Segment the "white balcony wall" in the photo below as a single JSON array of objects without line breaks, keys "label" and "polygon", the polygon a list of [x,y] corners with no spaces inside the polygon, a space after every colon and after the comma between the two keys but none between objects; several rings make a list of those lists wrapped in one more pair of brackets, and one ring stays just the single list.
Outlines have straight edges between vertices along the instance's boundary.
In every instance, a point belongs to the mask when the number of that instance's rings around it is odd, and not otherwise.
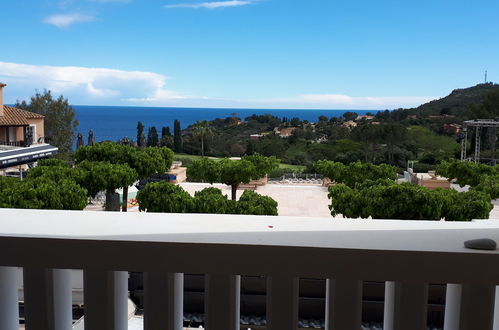
[{"label": "white balcony wall", "polygon": [[[145,329],[180,329],[183,303],[181,297],[182,273],[207,274],[206,318],[208,329],[236,329],[238,325],[240,296],[240,275],[262,275],[267,277],[267,328],[271,330],[288,330],[296,328],[298,308],[298,279],[302,277],[327,279],[326,329],[344,330],[356,328],[360,321],[362,281],[389,281],[385,301],[385,329],[404,330],[422,330],[426,328],[427,287],[428,283],[446,283],[459,286],[461,290],[448,291],[448,318],[461,330],[493,330],[495,303],[495,288],[499,283],[499,251],[468,250],[462,245],[465,240],[486,237],[499,241],[499,221],[480,221],[469,223],[456,223],[421,221],[342,220],[308,218],[173,214],[18,210],[0,209],[0,249],[7,252],[0,255],[0,278],[5,279],[0,287],[0,329],[11,330],[17,315],[15,309],[18,297],[18,272],[14,267],[23,267],[27,329],[67,329],[67,307],[75,273],[59,270],[80,268],[84,273],[83,288],[86,315],[85,329],[126,329],[124,302],[127,295],[126,271],[146,272]],[[54,288],[54,278],[62,279],[66,288]]]}]

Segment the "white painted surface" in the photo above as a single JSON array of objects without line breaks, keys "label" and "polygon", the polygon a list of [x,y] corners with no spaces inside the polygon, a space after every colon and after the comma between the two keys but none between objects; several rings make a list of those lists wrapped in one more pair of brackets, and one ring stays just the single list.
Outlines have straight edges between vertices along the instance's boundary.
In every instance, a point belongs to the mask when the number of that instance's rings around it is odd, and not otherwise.
[{"label": "white painted surface", "polygon": [[19,325],[19,321],[18,314],[19,316],[18,299],[18,269],[13,267],[0,267],[0,329],[5,330],[17,330]]},{"label": "white painted surface", "polygon": [[486,220],[471,222],[415,221],[314,218],[193,214],[124,213],[118,212],[99,212],[96,217],[96,212],[72,211],[0,209],[0,236],[23,237],[68,238],[107,240],[202,243],[237,244],[282,246],[293,246],[387,250],[480,253],[499,254],[499,251],[482,251],[465,249],[463,245],[464,240],[486,237],[499,241],[499,221]]}]

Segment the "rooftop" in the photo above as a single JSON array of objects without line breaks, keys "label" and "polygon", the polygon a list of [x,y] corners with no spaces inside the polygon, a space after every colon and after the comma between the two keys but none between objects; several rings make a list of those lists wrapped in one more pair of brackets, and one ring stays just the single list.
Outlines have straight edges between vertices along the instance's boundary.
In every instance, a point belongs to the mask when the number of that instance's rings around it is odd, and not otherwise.
[{"label": "rooftop", "polygon": [[39,114],[4,105],[4,114],[0,118],[0,126],[25,126],[29,125],[28,119],[42,119],[45,117]]}]

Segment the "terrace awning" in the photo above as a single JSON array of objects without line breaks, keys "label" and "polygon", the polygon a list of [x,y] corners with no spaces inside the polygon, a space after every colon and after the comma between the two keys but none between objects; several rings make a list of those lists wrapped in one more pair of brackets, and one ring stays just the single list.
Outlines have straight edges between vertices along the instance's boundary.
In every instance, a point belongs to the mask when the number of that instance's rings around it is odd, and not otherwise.
[{"label": "terrace awning", "polygon": [[46,158],[54,155],[58,153],[58,148],[48,144],[39,144],[28,147],[16,148],[14,149],[0,150],[0,169],[31,163],[36,161],[40,159]]}]

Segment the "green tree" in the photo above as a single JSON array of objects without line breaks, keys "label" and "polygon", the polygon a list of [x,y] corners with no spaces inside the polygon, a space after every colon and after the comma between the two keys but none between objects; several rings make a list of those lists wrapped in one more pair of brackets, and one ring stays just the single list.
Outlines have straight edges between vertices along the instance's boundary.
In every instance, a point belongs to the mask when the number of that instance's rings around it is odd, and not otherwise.
[{"label": "green tree", "polygon": [[170,127],[168,126],[164,126],[163,128],[162,126],[161,136],[162,138],[166,136],[170,136],[172,135],[170,129]]},{"label": "green tree", "polygon": [[[106,162],[99,162],[83,161],[77,165],[77,170],[81,170],[81,176],[77,183],[87,189],[89,196],[94,197],[99,192],[105,190],[108,194],[116,192],[114,191],[121,187],[127,187],[134,183],[138,175],[136,171],[125,164],[113,164]],[[122,201],[126,204],[126,198]]]},{"label": "green tree", "polygon": [[231,214],[236,213],[236,209],[234,204],[232,203],[233,201],[228,199],[227,195],[224,195],[220,189],[212,187],[209,187],[195,193],[194,200],[194,205],[193,212],[198,213],[223,214]]},{"label": "green tree", "polygon": [[227,185],[231,186],[231,194],[232,200],[236,200],[237,196],[237,189],[241,183],[249,183],[249,181],[253,179],[257,179],[260,172],[256,169],[255,165],[249,161],[245,160],[237,160],[235,161],[227,159],[223,159],[219,161],[220,169],[220,178],[221,182]]},{"label": "green tree", "polygon": [[[165,147],[159,148],[154,147],[142,148],[137,149],[129,146],[108,142],[101,142],[91,147],[82,147],[77,150],[75,154],[75,159],[78,164],[86,160],[100,162],[108,162],[114,164],[121,164],[126,165],[135,170],[137,174],[136,180],[147,178],[155,173],[164,173],[170,168],[173,161],[173,152],[169,149]],[[123,186],[123,211],[126,212],[126,204],[128,193],[128,185]]]},{"label": "green tree", "polygon": [[261,195],[249,190],[245,190],[237,203],[237,214],[257,215],[278,216],[278,204],[275,200],[270,197]]},{"label": "green tree", "polygon": [[7,180],[0,178],[0,207],[18,208],[27,209],[49,209],[72,210],[83,210],[87,204],[87,191],[75,182],[69,179],[64,179],[57,182],[45,177],[38,177],[21,181]]},{"label": "green tree", "polygon": [[275,169],[279,167],[280,160],[274,156],[266,157],[257,153],[253,153],[255,154],[243,156],[242,159],[251,162],[255,167],[256,171],[255,175],[257,175],[255,179],[263,177],[268,174]]},{"label": "green tree", "polygon": [[158,146],[159,142],[159,138],[157,130],[155,126],[152,126],[148,131],[147,142],[147,146],[152,147]]},{"label": "green tree", "polygon": [[51,91],[46,90],[42,93],[38,92],[31,98],[29,104],[25,101],[17,102],[14,107],[40,114],[45,116],[44,124],[45,128],[44,130],[46,138],[50,143],[59,148],[59,153],[66,153],[72,150],[78,124],[75,111],[69,103],[68,99],[64,98],[62,95],[56,98],[53,97]]},{"label": "green tree", "polygon": [[180,121],[176,120],[174,122],[174,148],[175,152],[180,153],[183,151],[182,134],[181,130]]},{"label": "green tree", "polygon": [[201,181],[213,183],[216,182],[221,182],[227,185],[231,186],[231,196],[232,200],[236,200],[237,189],[241,183],[249,183],[250,180],[254,179],[258,179],[263,172],[257,168],[253,163],[247,160],[235,160],[223,159],[219,161],[216,161],[205,158],[200,160],[194,161],[188,171],[188,176],[191,181]]},{"label": "green tree", "polygon": [[375,219],[399,219],[422,220],[439,220],[443,218],[447,221],[469,221],[473,219],[487,219],[493,206],[487,193],[473,191],[460,193],[452,189],[446,190],[441,189],[431,190],[421,186],[413,185],[409,183],[398,184],[388,180],[360,183],[354,188],[341,184],[336,185],[329,188],[329,197],[331,201],[330,209],[333,216],[340,214],[348,218],[364,218],[371,217]]},{"label": "green tree", "polygon": [[388,179],[392,180],[396,180],[397,169],[396,167],[385,164],[376,165],[369,163],[354,162],[347,165],[337,162],[322,160],[314,163],[314,169],[319,173],[337,183],[343,183],[350,187],[354,188],[357,183],[362,183],[368,180]]},{"label": "green tree", "polygon": [[221,181],[220,174],[220,167],[217,161],[204,157],[200,159],[192,161],[190,165],[187,170],[187,175],[190,181],[201,182],[207,182],[211,184]]},{"label": "green tree", "polygon": [[144,140],[144,126],[141,121],[138,121],[137,126],[137,138],[136,136],[137,146],[139,147],[143,147],[146,145],[142,145],[142,141]]},{"label": "green tree", "polygon": [[165,182],[159,182],[147,184],[145,188],[139,191],[137,195],[137,200],[139,203],[139,211],[173,213],[187,213],[192,212],[194,204],[193,199],[188,193],[179,186]]},{"label": "green tree", "polygon": [[193,127],[195,134],[200,138],[201,146],[201,155],[204,156],[205,137],[208,135],[212,135],[213,134],[213,130],[210,126],[208,121],[204,120],[205,121],[201,121],[197,120]]},{"label": "green tree", "polygon": [[440,175],[449,179],[450,180],[456,179],[458,184],[462,187],[468,185],[474,187],[480,184],[484,176],[490,176],[499,175],[499,166],[491,166],[482,164],[478,164],[471,162],[464,162],[456,160],[452,161],[445,161],[440,163],[436,168],[436,174]]}]

